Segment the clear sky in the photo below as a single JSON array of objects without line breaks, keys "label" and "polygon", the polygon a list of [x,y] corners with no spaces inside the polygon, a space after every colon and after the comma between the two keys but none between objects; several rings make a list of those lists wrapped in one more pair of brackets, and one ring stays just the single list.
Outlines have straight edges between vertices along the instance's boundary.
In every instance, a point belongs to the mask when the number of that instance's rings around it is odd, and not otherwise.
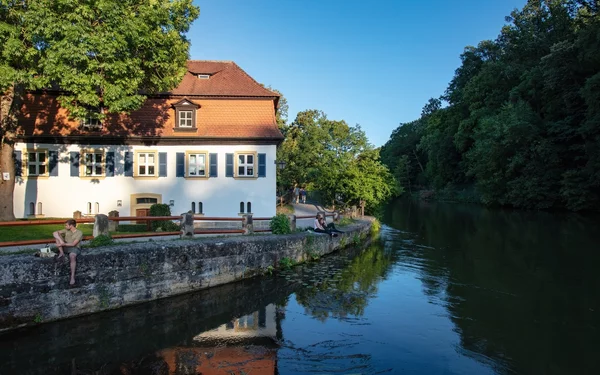
[{"label": "clear sky", "polygon": [[290,123],[299,111],[317,109],[324,111],[331,120],[344,120],[350,125],[359,124],[375,146],[382,146],[399,124],[417,119],[428,98],[441,96],[460,63],[460,55],[466,45],[477,45],[480,40],[496,38],[505,22],[505,18],[514,8],[522,8],[527,0],[378,0],[366,1],[342,0],[194,0],[202,12],[187,35],[192,43],[190,53],[191,59],[233,60],[257,81],[281,91],[288,100]]}]

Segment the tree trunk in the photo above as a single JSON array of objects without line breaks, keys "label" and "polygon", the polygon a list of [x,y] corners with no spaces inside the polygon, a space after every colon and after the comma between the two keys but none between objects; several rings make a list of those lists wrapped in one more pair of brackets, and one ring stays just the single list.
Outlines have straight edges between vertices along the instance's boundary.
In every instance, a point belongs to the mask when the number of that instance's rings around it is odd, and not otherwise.
[{"label": "tree trunk", "polygon": [[415,149],[413,149],[413,152],[417,162],[420,167],[421,170],[424,174],[424,168],[419,159]]},{"label": "tree trunk", "polygon": [[14,140],[16,125],[14,113],[14,108],[15,88],[11,87],[0,96],[0,133],[1,137],[0,144],[0,221],[10,221],[15,219],[13,207],[13,196],[15,181],[15,164],[13,156],[14,150]]}]

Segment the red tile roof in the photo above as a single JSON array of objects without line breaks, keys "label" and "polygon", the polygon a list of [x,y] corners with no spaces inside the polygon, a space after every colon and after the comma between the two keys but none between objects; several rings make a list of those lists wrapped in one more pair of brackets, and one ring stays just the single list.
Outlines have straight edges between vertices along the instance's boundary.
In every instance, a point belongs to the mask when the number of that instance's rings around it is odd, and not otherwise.
[{"label": "red tile roof", "polygon": [[[276,123],[275,107],[280,95],[264,88],[234,63],[229,61],[193,61],[188,61],[188,71],[179,86],[170,92],[148,98],[141,108],[128,115],[118,114],[109,115],[104,123],[103,129],[95,135],[132,136],[184,137],[188,138],[199,137],[221,139],[284,139]],[[67,110],[61,107],[56,99],[57,92],[49,91],[45,93],[30,93],[24,99],[19,123],[24,136],[43,135],[58,135],[67,137],[71,135],[85,135],[86,131],[81,129],[77,120],[69,118]],[[175,110],[173,105],[181,100],[182,96],[200,107],[196,112],[197,131],[180,133],[175,132]],[[211,75],[208,79],[197,78],[198,73]]]},{"label": "red tile roof", "polygon": [[[169,92],[173,95],[225,96],[264,97],[279,97],[279,94],[265,88],[251,77],[236,64],[231,61],[210,61],[190,60],[187,64],[188,69],[182,81],[178,87]],[[203,78],[198,78],[199,74],[209,75],[209,79]]]}]

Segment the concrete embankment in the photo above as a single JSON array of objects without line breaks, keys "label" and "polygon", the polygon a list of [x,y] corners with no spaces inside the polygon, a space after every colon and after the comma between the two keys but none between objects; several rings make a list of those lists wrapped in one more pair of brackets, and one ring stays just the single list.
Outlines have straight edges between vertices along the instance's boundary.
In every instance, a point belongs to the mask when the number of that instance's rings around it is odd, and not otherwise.
[{"label": "concrete embankment", "polygon": [[305,232],[279,236],[275,235],[241,236],[236,237],[121,244],[94,249],[85,249],[83,254],[78,257],[76,286],[69,286],[69,262],[52,258],[38,258],[28,255],[0,256],[0,329],[8,329],[108,310],[199,290],[255,276],[279,265],[282,258],[300,262],[314,256],[321,256],[337,250],[368,236],[371,229],[372,220],[364,219],[344,229],[345,233],[333,238],[327,235],[311,234]]}]

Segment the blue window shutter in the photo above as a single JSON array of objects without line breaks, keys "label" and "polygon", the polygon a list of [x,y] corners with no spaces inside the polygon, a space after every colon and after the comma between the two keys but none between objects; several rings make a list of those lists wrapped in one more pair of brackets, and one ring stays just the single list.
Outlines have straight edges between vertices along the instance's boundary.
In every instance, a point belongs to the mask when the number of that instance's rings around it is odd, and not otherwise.
[{"label": "blue window shutter", "polygon": [[70,152],[70,176],[73,177],[79,177],[79,167],[80,153],[78,152]]},{"label": "blue window shutter", "polygon": [[226,156],[226,177],[233,177],[233,162],[234,158],[233,157],[234,155],[230,153],[227,153]]},{"label": "blue window shutter", "polygon": [[176,177],[185,177],[185,153],[176,153]]},{"label": "blue window shutter", "polygon": [[133,157],[132,152],[125,152],[124,155],[124,176],[128,177],[132,177],[133,175],[133,164],[132,159]]},{"label": "blue window shutter", "polygon": [[22,176],[22,152],[20,151],[14,151],[15,174],[15,177],[20,176],[18,177]]},{"label": "blue window shutter", "polygon": [[167,153],[165,152],[159,152],[159,177],[167,177]]},{"label": "blue window shutter", "polygon": [[258,177],[266,177],[266,154],[264,153],[259,153],[258,156]]},{"label": "blue window shutter", "polygon": [[211,153],[209,154],[210,166],[209,177],[218,177],[218,154],[216,153]]},{"label": "blue window shutter", "polygon": [[49,164],[49,176],[58,176],[58,152],[56,151],[50,151],[48,152]]},{"label": "blue window shutter", "polygon": [[113,152],[106,152],[106,156],[105,175],[107,177],[113,177],[115,173],[115,161],[114,163],[115,157],[115,153]]}]

